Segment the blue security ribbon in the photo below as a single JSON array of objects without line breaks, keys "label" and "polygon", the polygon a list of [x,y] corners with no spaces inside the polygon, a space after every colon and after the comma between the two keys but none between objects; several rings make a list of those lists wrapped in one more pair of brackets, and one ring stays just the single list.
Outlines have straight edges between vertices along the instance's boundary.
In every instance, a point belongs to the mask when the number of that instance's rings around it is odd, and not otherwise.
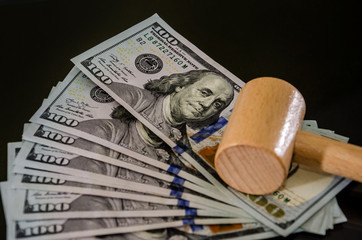
[{"label": "blue security ribbon", "polygon": [[183,185],[185,181],[185,179],[175,176],[172,182],[176,184]]},{"label": "blue security ribbon", "polygon": [[182,153],[188,150],[188,147],[184,144],[182,142],[178,142],[176,146],[172,148],[177,152],[178,157],[179,155],[180,157]]},{"label": "blue security ribbon", "polygon": [[182,220],[183,224],[184,225],[193,225],[194,223],[194,219],[184,219]]},{"label": "blue security ribbon", "polygon": [[185,211],[185,216],[197,216],[197,209],[191,208],[186,208]]},{"label": "blue security ribbon", "polygon": [[225,126],[228,122],[229,121],[225,118],[221,116],[215,124],[211,125],[208,126],[204,128],[190,137],[194,142],[198,143],[202,141],[207,138],[220,129]]},{"label": "blue security ribbon", "polygon": [[167,170],[167,172],[172,173],[177,175],[181,170],[181,167],[175,164],[171,164]]},{"label": "blue security ribbon", "polygon": [[177,198],[181,198],[183,193],[182,191],[172,190],[171,189],[170,196],[173,196]]},{"label": "blue security ribbon", "polygon": [[190,201],[181,199],[178,199],[177,206],[188,207],[189,207],[190,203]]},{"label": "blue security ribbon", "polygon": [[190,225],[191,229],[193,232],[203,230],[204,229],[203,225],[197,225],[194,224]]}]

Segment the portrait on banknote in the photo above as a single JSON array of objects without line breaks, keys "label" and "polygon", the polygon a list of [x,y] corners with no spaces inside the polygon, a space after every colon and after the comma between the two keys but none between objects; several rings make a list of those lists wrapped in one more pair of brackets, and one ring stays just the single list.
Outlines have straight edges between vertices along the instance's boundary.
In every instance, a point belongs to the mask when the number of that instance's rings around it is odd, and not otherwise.
[{"label": "portrait on banknote", "polygon": [[[142,88],[122,83],[115,83],[111,85],[113,91],[128,103],[152,124],[163,132],[179,146],[184,151],[192,151],[186,128],[192,128],[195,132],[218,121],[220,114],[233,100],[234,90],[228,79],[216,72],[207,70],[193,70],[188,72],[168,75],[146,82]],[[109,113],[110,119],[91,119],[79,122],[75,129],[91,134],[108,141],[128,148],[143,155],[150,157],[169,164],[184,165],[171,148],[125,109],[122,105],[118,105]],[[82,148],[86,148],[98,153],[115,158],[126,158],[126,156],[102,146],[83,139],[78,139],[74,144]],[[88,168],[94,168],[93,171],[106,171],[108,175],[115,175],[116,169],[101,167],[99,163],[95,165],[87,159],[83,159],[89,163],[76,162]]]},{"label": "portrait on banknote", "polygon": [[[47,105],[39,110],[32,118],[33,122],[66,132],[87,140],[82,145],[81,140],[76,139],[70,144],[77,145],[79,149],[85,149],[121,160],[121,153],[140,160],[144,163],[150,160],[155,160],[153,166],[166,163],[170,164],[168,172],[175,174],[184,170],[194,168],[208,180],[233,203],[246,209],[252,214],[258,213],[258,219],[284,236],[293,231],[319,207],[315,204],[324,194],[328,194],[328,188],[321,194],[309,196],[310,200],[304,202],[293,192],[278,192],[265,198],[243,194],[229,189],[218,177],[213,166],[214,157],[235,103],[235,99],[244,83],[190,43],[166,24],[157,15],[136,26],[119,34],[72,59],[78,69],[74,69],[64,81],[63,87],[56,91]],[[91,91],[97,86],[109,95],[114,101],[102,93],[98,99],[91,95],[97,91]],[[337,186],[340,181],[336,180],[329,184],[330,188]],[[183,164],[188,167],[175,168],[174,165]],[[110,171],[111,175],[117,176],[117,171]],[[100,164],[94,168],[104,168]],[[316,206],[311,211],[311,206]]]},{"label": "portrait on banknote", "polygon": [[[144,86],[144,89],[121,83],[115,83],[109,86],[115,93],[146,119],[165,134],[179,146],[183,146],[189,149],[190,145],[187,135],[186,127],[190,126],[194,129],[200,129],[214,123],[218,120],[220,113],[229,105],[232,100],[234,95],[232,86],[227,79],[220,74],[207,70],[194,70],[184,73],[178,73],[148,81]],[[156,136],[149,131],[141,131],[147,133],[146,139],[152,139]]]}]

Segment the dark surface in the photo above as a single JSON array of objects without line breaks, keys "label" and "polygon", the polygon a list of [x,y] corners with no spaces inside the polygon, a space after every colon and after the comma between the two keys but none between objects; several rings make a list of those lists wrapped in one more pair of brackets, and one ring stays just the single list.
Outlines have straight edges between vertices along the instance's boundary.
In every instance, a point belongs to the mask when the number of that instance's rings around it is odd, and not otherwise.
[{"label": "dark surface", "polygon": [[[331,129],[342,135],[350,137],[350,142],[362,146],[361,122],[362,124],[361,63],[362,46],[358,35],[361,25],[360,12],[356,1],[251,1],[236,4],[226,1],[151,1],[0,1],[1,47],[1,97],[2,101],[0,181],[6,180],[7,142],[21,141],[22,127],[37,109],[48,94],[52,86],[64,78],[73,66],[69,59],[110,37],[157,13],[178,32],[208,55],[244,81],[248,81],[256,77],[271,76],[285,79],[299,89],[306,99],[307,113],[305,119],[316,119],[321,128]],[[354,182],[337,196],[339,202],[349,221],[337,226],[325,236],[302,233],[289,236],[288,239],[362,239],[362,213],[360,205],[362,201],[362,185]],[[5,239],[5,222],[1,211],[0,239]]]}]

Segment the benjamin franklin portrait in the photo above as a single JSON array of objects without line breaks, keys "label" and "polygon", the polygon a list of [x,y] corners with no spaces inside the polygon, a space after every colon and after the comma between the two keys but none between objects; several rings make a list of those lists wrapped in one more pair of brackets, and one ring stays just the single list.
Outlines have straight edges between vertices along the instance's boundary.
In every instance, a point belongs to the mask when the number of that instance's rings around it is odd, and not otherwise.
[{"label": "benjamin franklin portrait", "polygon": [[[186,73],[174,74],[150,81],[145,84],[143,89],[126,84],[112,84],[112,90],[131,106],[137,112],[176,143],[190,149],[186,131],[187,126],[197,129],[211,124],[217,120],[221,112],[229,105],[233,98],[233,87],[224,77],[217,73],[206,70],[194,70]],[[184,170],[183,163],[176,155],[174,151],[120,105],[110,113],[110,119],[94,119],[81,122],[76,128],[127,148],[146,156],[166,163],[180,165]],[[71,167],[137,182],[144,182],[151,185],[162,187],[162,181],[122,168],[80,156],[76,161],[71,161]],[[130,201],[120,200],[106,200],[93,196],[86,196],[79,198],[80,207],[85,201],[89,207],[99,208],[103,210],[124,210],[127,204],[141,204]],[[110,149],[83,139],[77,139],[74,145],[87,150],[122,160],[128,159],[124,155]],[[94,228],[103,224],[114,227],[122,224],[120,220],[110,221],[106,223],[101,220],[89,220],[89,228]],[[150,208],[149,203],[143,202],[139,208],[145,209]],[[162,171],[152,166],[146,167],[155,171]],[[170,206],[158,206],[162,209],[170,209]],[[68,227],[73,226],[69,220]]]}]

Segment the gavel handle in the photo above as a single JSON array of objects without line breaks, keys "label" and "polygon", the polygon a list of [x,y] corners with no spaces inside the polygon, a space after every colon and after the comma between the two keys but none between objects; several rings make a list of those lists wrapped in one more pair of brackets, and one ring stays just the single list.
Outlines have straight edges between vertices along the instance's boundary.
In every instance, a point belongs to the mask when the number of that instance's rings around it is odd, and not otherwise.
[{"label": "gavel handle", "polygon": [[342,176],[348,178],[361,182],[362,182],[362,148],[358,146],[341,142],[304,131],[298,131],[296,137],[294,151],[293,161],[312,168],[336,175]]}]

